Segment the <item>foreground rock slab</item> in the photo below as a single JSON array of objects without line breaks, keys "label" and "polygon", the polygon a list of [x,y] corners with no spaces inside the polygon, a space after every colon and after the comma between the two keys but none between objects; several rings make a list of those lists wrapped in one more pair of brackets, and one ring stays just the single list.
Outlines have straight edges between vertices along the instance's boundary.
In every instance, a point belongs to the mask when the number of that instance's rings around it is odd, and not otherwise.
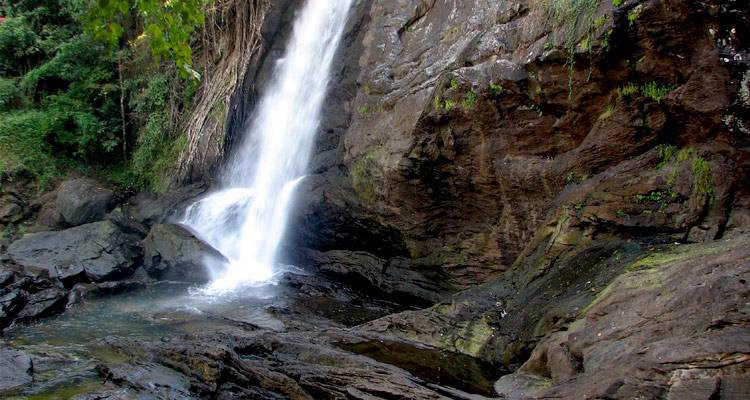
[{"label": "foreground rock slab", "polygon": [[31,357],[20,351],[12,349],[0,348],[0,393],[6,392],[13,389],[29,384],[32,380],[33,366]]},{"label": "foreground rock slab", "polygon": [[15,263],[22,267],[34,267],[47,270],[51,278],[58,278],[68,289],[79,282],[98,282],[122,279],[132,274],[134,269],[138,266],[141,255],[139,238],[125,234],[111,221],[101,221],[72,228],[62,231],[33,233],[11,244],[7,253]]}]

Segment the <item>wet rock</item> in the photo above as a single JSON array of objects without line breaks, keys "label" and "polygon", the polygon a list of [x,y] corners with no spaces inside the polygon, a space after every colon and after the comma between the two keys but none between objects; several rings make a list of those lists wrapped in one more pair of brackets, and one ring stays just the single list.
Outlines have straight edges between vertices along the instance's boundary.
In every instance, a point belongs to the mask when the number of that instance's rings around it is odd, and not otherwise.
[{"label": "wet rock", "polygon": [[640,244],[623,241],[606,244],[579,248],[561,256],[553,266],[545,269],[534,263],[517,267],[513,270],[480,286],[460,292],[449,299],[424,310],[408,311],[387,316],[354,328],[359,332],[369,332],[380,336],[382,340],[403,340],[420,342],[430,346],[470,356],[515,370],[528,358],[538,337],[571,321],[574,315],[592,301],[596,294],[628,266],[635,261],[645,248]]},{"label": "wet rock", "polygon": [[[735,301],[750,295],[746,282],[750,277],[750,267],[745,260],[750,254],[750,236],[744,235],[730,240],[679,246],[664,254],[655,253],[630,266],[629,273],[619,276],[566,330],[551,333],[542,339],[537,349],[547,349],[548,366],[552,369],[550,351],[563,345],[572,356],[582,360],[581,371],[547,387],[536,387],[526,398],[579,398],[583,396],[625,398],[736,398],[722,389],[724,379],[735,381],[750,379],[750,357],[747,352],[750,347],[750,339],[748,335],[750,306],[744,301]],[[519,372],[502,379],[504,387],[526,386],[521,370],[544,378],[539,369],[531,367],[533,356]]]},{"label": "wet rock", "polygon": [[12,282],[0,289],[0,331],[16,323],[24,323],[49,316],[64,310],[67,294],[66,290],[44,276],[46,271],[42,270],[40,275],[29,271],[15,271]]},{"label": "wet rock", "polygon": [[210,271],[204,266],[204,260],[210,259],[214,262],[220,263],[226,259],[220,253],[204,242],[197,238],[188,230],[178,225],[167,224],[165,225],[157,225],[153,227],[144,241],[144,267],[150,276],[160,280],[172,280],[192,282],[206,282],[211,278]]},{"label": "wet rock", "polygon": [[409,260],[397,259],[390,261],[383,260],[369,253],[343,250],[333,250],[325,252],[310,251],[305,252],[304,265],[312,266],[320,272],[344,281],[364,291],[377,290],[392,301],[398,301],[408,304],[418,304],[424,306],[436,303],[446,297],[450,289],[448,285],[442,284],[436,279],[425,277],[415,268],[408,264]]},{"label": "wet rock", "polygon": [[103,377],[122,387],[126,387],[142,395],[161,396],[165,398],[202,398],[208,396],[219,398],[257,397],[267,399],[326,399],[347,398],[362,399],[383,398],[444,399],[443,395],[427,387],[423,381],[396,367],[345,351],[330,344],[331,338],[312,333],[257,332],[251,335],[239,336],[215,333],[167,339],[153,342],[121,341],[116,345],[123,355],[138,355],[139,362],[103,363],[97,369]]},{"label": "wet rock", "polygon": [[4,265],[0,263],[0,289],[1,289],[12,283],[15,279],[16,274],[14,270],[12,270]]},{"label": "wet rock", "polygon": [[80,282],[98,282],[121,279],[131,275],[140,262],[142,252],[140,247],[139,238],[124,233],[111,221],[102,221],[83,225],[61,231],[49,232],[40,232],[28,235],[12,244],[8,249],[8,253],[14,262],[23,267],[37,267],[48,271],[50,277],[58,279],[68,287]]},{"label": "wet rock", "polygon": [[113,222],[122,232],[131,235],[135,235],[144,238],[148,233],[148,227],[138,219],[131,209],[116,208],[105,216],[106,220]]},{"label": "wet rock", "polygon": [[[690,400],[702,400],[714,398],[721,398],[721,376],[717,371],[696,369],[694,370],[678,370],[673,372],[672,377],[672,384],[667,395],[667,400],[675,400],[679,399]],[[722,398],[731,398],[729,395]]]},{"label": "wet rock", "polygon": [[24,352],[8,348],[0,348],[0,393],[9,391],[26,385],[32,382],[33,378],[33,366],[31,357]]},{"label": "wet rock", "polygon": [[85,300],[93,299],[135,291],[146,287],[146,283],[132,280],[125,281],[106,282],[96,283],[90,283],[86,284],[82,283],[77,284],[69,291],[66,308]]},{"label": "wet rock", "polygon": [[146,394],[163,399],[187,399],[198,398],[190,394],[190,382],[186,377],[173,370],[155,363],[134,363],[127,365],[119,365],[115,367],[109,367],[105,364],[101,364],[97,366],[97,370],[103,378],[119,383],[126,383],[133,389],[141,393],[141,397]]},{"label": "wet rock", "polygon": [[302,223],[290,224],[286,236],[288,252],[293,264],[304,263],[305,254],[294,254],[301,247],[307,247],[320,251],[341,249],[366,251],[380,258],[409,255],[398,233],[385,221],[379,220],[363,215],[353,216],[351,210],[358,207],[352,195],[337,185],[335,178],[321,175],[312,175],[300,182],[299,193],[291,218]]},{"label": "wet rock", "polygon": [[163,195],[146,192],[141,193],[130,200],[134,203],[133,209],[129,216],[136,221],[148,228],[156,224],[163,224],[171,221],[175,219],[206,190],[207,186],[203,183],[197,183],[176,188]]},{"label": "wet rock", "polygon": [[551,382],[556,384],[575,375],[580,372],[581,368],[580,361],[571,355],[569,350],[563,342],[565,337],[557,333],[550,334],[549,339],[542,345],[537,345],[529,358],[518,371],[519,374],[531,374],[546,378],[551,378]]},{"label": "wet rock", "polygon": [[25,303],[23,307],[14,318],[14,322],[24,323],[44,318],[64,310],[65,305],[67,302],[67,291],[49,283],[42,285],[36,285],[25,297]]},{"label": "wet rock", "polygon": [[541,388],[551,386],[551,379],[537,375],[520,373],[521,372],[511,375],[507,375],[499,379],[494,386],[497,393],[501,398],[509,400],[527,400]]},{"label": "wet rock", "polygon": [[[745,222],[733,209],[747,209],[747,134],[729,130],[721,118],[731,111],[736,122],[748,113],[732,102],[746,68],[722,55],[736,39],[720,36],[697,41],[690,38],[707,31],[726,32],[747,24],[747,11],[743,7],[681,4],[670,12],[644,0],[617,7],[600,1],[595,9],[575,13],[579,19],[568,24],[552,18],[546,3],[469,1],[458,3],[425,2],[408,8],[391,0],[376,0],[365,9],[352,9],[352,23],[336,62],[342,65],[334,80],[321,129],[326,135],[317,142],[315,172],[299,189],[302,211],[292,216],[288,243],[321,251],[344,249],[370,252],[383,260],[398,257],[441,259],[445,280],[458,289],[483,283],[511,267],[535,235],[563,213],[556,213],[561,200],[578,198],[564,207],[588,207],[585,218],[607,213],[597,224],[585,219],[563,239],[591,233],[584,225],[620,235],[663,235],[691,241],[711,240],[722,234],[730,214],[732,225]],[[680,166],[673,158],[664,172],[650,173],[660,160],[628,170],[629,180],[615,178],[630,161],[666,144],[696,153]],[[712,176],[713,202],[695,194],[687,178],[697,157],[708,163]],[[646,207],[629,192],[630,183],[645,190],[680,192],[672,207]],[[663,98],[644,94],[647,86],[664,90]],[[622,87],[637,85],[636,94],[620,95]],[[670,189],[670,175],[675,167],[680,176]],[[583,22],[590,11],[597,28]],[[638,21],[628,21],[628,12],[638,13]],[[655,39],[653,26],[659,26],[660,38]],[[589,181],[608,172],[607,179]],[[666,180],[653,181],[660,173]]]},{"label": "wet rock", "polygon": [[0,297],[0,332],[14,323],[15,318],[27,303],[27,294],[25,291],[17,290],[2,290]]},{"label": "wet rock", "polygon": [[117,201],[117,195],[112,191],[104,187],[97,182],[87,179],[78,179],[64,182],[60,186],[55,203],[57,209],[65,221],[72,226],[76,226],[102,220],[106,213],[110,211],[115,205]]}]

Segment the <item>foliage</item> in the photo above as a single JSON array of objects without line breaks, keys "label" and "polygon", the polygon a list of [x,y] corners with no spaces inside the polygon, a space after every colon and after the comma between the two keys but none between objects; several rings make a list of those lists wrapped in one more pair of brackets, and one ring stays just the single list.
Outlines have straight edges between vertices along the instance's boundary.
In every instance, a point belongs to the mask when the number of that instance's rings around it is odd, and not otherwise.
[{"label": "foliage", "polygon": [[[121,175],[137,186],[148,187],[157,191],[163,191],[168,183],[171,168],[174,166],[177,156],[186,144],[184,136],[180,135],[175,115],[179,115],[191,98],[193,85],[178,78],[176,73],[155,72],[148,75],[132,79],[127,82],[127,87],[131,94],[128,105],[137,128],[137,137],[134,150],[131,156],[129,167],[130,175],[124,174]],[[184,98],[175,97],[175,93],[185,94]]]},{"label": "foliage", "polygon": [[467,97],[462,102],[463,107],[468,108],[473,107],[477,102],[477,98],[478,100],[477,94],[472,91],[468,91],[467,93]]},{"label": "foliage", "polygon": [[667,146],[663,146],[660,150],[660,154],[662,159],[657,165],[656,167],[657,169],[662,167],[668,163],[674,153],[675,154],[678,150],[677,146],[668,145]]},{"label": "foliage", "polygon": [[0,132],[0,174],[4,176],[12,176],[22,171],[28,171],[33,176],[42,182],[56,175],[58,171],[56,163],[51,154],[51,147],[46,138],[59,127],[59,123],[54,114],[47,112],[32,110],[30,111],[16,111],[0,114],[0,125],[4,127]]},{"label": "foliage", "polygon": [[655,82],[650,83],[645,85],[641,88],[641,92],[644,97],[647,97],[659,102],[672,90],[673,87],[661,86]]},{"label": "foliage", "polygon": [[674,160],[673,170],[669,173],[668,186],[673,185],[678,176],[678,169],[683,161],[691,160],[691,171],[693,175],[693,181],[692,190],[696,195],[699,200],[705,199],[709,207],[713,205],[714,199],[714,192],[712,176],[712,172],[709,163],[703,158],[697,155],[695,150],[690,148],[680,149],[675,146],[666,145],[661,147],[660,152],[662,159],[657,165],[657,169],[662,167]]},{"label": "foliage", "polygon": [[40,39],[30,25],[25,17],[20,17],[16,18],[10,18],[0,25],[0,73],[6,76],[22,73],[28,70],[42,55],[40,47]]},{"label": "foliage", "polygon": [[638,6],[628,13],[627,19],[628,19],[630,25],[632,26],[642,13],[643,10],[642,5],[638,5]]},{"label": "foliage", "polygon": [[639,91],[639,87],[637,84],[631,83],[627,83],[626,85],[622,87],[617,89],[616,91],[619,96],[627,96],[638,93]]},{"label": "foliage", "polygon": [[[20,0],[11,4],[3,3],[2,14],[8,17],[0,26],[0,120],[4,127],[0,134],[0,174],[6,177],[25,171],[42,181],[55,177],[71,168],[84,172],[97,171],[124,185],[135,186],[162,187],[179,151],[186,143],[180,136],[177,126],[196,89],[195,83],[180,79],[178,69],[164,64],[155,63],[146,41],[102,43],[85,31],[80,19],[86,12],[87,0]],[[123,30],[122,37],[133,37],[139,31],[133,8],[133,15],[116,17],[128,28]],[[101,0],[94,7],[121,6],[122,2]],[[179,12],[181,6],[169,5],[170,12]],[[200,22],[181,14],[184,20]]]},{"label": "foliage", "polygon": [[703,198],[707,199],[708,207],[712,206],[714,201],[714,193],[711,169],[707,161],[699,156],[693,159],[691,167],[694,177],[693,186],[693,190],[699,198]]},{"label": "foliage", "polygon": [[656,82],[652,82],[641,86],[631,82],[624,86],[616,89],[616,93],[620,96],[628,96],[636,94],[640,94],[644,97],[649,98],[659,103],[673,88],[672,86],[665,86],[661,85]]},{"label": "foliage", "polygon": [[0,157],[3,173],[14,173],[24,169],[41,179],[49,179],[59,168],[54,164],[97,162],[112,159],[112,151],[118,142],[117,129],[120,124],[116,103],[118,94],[112,59],[108,49],[92,41],[90,37],[82,33],[75,17],[79,10],[76,2],[56,0],[36,1],[16,2],[5,10],[10,16],[0,26],[0,102],[0,116],[4,127]]},{"label": "foliage", "polygon": [[529,107],[529,109],[535,112],[541,117],[543,116],[543,111],[538,104],[531,104]]},{"label": "foliage", "polygon": [[[161,57],[173,59],[183,78],[190,76],[198,80],[200,76],[192,67],[192,51],[190,45],[195,28],[206,21],[202,9],[208,0],[172,0],[168,1],[154,0],[97,0],[88,10],[85,16],[86,29],[94,33],[96,38],[104,40],[115,48],[122,39],[132,41],[148,38],[148,43],[157,60]],[[125,37],[125,21],[135,16],[145,28],[139,31],[133,32],[134,37]]]},{"label": "foliage", "polygon": [[501,92],[510,91],[501,85],[495,84],[494,84],[490,84],[490,89],[497,92]]},{"label": "foliage", "polygon": [[[594,31],[606,23],[608,17],[601,17],[594,20],[594,14],[599,4],[600,0],[535,0],[532,4],[536,7],[540,7],[551,20],[555,27],[559,27],[564,26],[566,30],[564,46],[567,54],[566,67],[568,68],[569,82],[569,96],[572,96],[572,90],[574,67],[574,55],[577,44],[578,26],[583,27],[586,31],[586,35],[582,40],[580,44],[582,50],[591,52],[592,46],[592,39],[594,35]],[[581,24],[577,23],[581,18]]]},{"label": "foliage", "polygon": [[14,79],[8,79],[0,77],[0,112],[9,110],[19,106],[20,96],[20,92]]},{"label": "foliage", "polygon": [[605,110],[598,118],[599,122],[607,119],[611,117],[614,113],[615,107],[614,105],[609,105]]}]

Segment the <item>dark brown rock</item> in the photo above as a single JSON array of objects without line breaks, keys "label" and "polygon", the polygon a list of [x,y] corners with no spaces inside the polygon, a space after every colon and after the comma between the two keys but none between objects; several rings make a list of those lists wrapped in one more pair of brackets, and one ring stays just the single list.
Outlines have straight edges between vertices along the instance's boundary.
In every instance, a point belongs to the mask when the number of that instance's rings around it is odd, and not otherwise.
[{"label": "dark brown rock", "polygon": [[142,192],[130,199],[134,204],[131,210],[123,210],[124,216],[128,219],[134,220],[138,223],[144,225],[147,229],[157,224],[165,224],[179,217],[186,207],[193,203],[197,197],[204,193],[206,189],[206,183],[195,183],[170,190],[169,192],[161,195],[149,192]]},{"label": "dark brown rock", "polygon": [[410,265],[410,260],[398,259],[387,261],[365,252],[334,250],[326,252],[319,252],[310,250],[305,253],[304,265],[314,267],[318,272],[345,282],[366,291],[379,291],[381,296],[390,300],[408,304],[431,305],[445,298],[450,290],[450,286],[444,284],[429,273],[430,265],[424,267],[422,273],[414,265]]},{"label": "dark brown rock", "polygon": [[424,382],[401,369],[332,346],[328,337],[313,334],[258,332],[240,337],[217,333],[169,339],[148,343],[122,341],[117,345],[123,354],[138,354],[139,361],[100,364],[97,368],[102,377],[145,396],[158,396],[162,398],[202,398],[209,396],[218,398],[311,399],[335,399],[342,398],[365,399],[382,398],[445,399],[443,395],[425,386]]},{"label": "dark brown rock", "polygon": [[[746,259],[750,253],[750,239],[747,235],[731,240],[679,246],[670,252],[648,256],[629,268],[628,273],[619,277],[564,331],[548,334],[536,348],[555,348],[559,341],[569,348],[571,354],[582,359],[582,371],[568,379],[556,382],[554,386],[536,388],[527,398],[547,398],[551,397],[578,398],[585,395],[597,397],[628,398],[643,396],[650,398],[693,398],[698,399],[737,398],[721,388],[724,378],[736,382],[749,379],[750,355],[746,352],[750,346],[748,304],[744,299],[749,293],[746,285],[750,272]],[[514,387],[515,374],[503,378],[503,387]],[[516,384],[527,388],[524,377],[519,375]],[[521,370],[540,371],[525,365]]]},{"label": "dark brown rock", "polygon": [[[733,228],[747,222],[732,210],[747,208],[747,135],[731,133],[721,116],[732,109],[744,69],[722,59],[725,50],[741,57],[742,51],[725,47],[744,33],[727,33],[747,20],[747,9],[688,3],[666,9],[649,2],[632,2],[616,7],[610,2],[600,2],[595,10],[573,10],[569,21],[556,18],[545,2],[428,2],[409,8],[390,0],[380,0],[353,10],[350,38],[337,59],[345,76],[334,80],[328,114],[349,113],[350,119],[343,124],[338,116],[324,120],[312,184],[300,186],[302,211],[293,217],[288,242],[320,250],[364,250],[384,259],[406,256],[440,261],[442,273],[455,288],[468,287],[482,283],[512,266],[532,240],[536,246],[553,219],[562,218],[561,202],[604,192],[588,210],[608,213],[604,221],[571,221],[613,234],[662,235],[689,241],[710,240],[723,234],[730,214]],[[712,177],[712,206],[691,192],[692,159],[678,168],[681,178],[672,183],[680,201],[660,213],[634,215],[642,204],[631,199],[630,183],[646,191],[669,189],[669,171],[650,172],[660,162],[636,164],[669,145],[688,151],[707,163]],[[346,79],[356,73],[356,86]],[[623,94],[626,87],[635,88],[633,93]],[[616,178],[624,170],[630,178]],[[732,121],[743,118],[737,110]]]}]

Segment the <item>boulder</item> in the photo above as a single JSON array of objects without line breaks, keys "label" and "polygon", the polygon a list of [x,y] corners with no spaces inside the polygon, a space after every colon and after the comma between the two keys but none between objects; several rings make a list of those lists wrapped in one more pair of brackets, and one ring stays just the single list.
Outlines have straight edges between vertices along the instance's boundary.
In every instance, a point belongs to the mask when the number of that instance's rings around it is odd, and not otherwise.
[{"label": "boulder", "polygon": [[23,202],[13,195],[8,195],[0,197],[0,223],[4,224],[9,223],[16,223],[28,216],[28,211],[24,206]]},{"label": "boulder", "polygon": [[48,279],[29,273],[24,273],[17,271],[10,271],[3,267],[6,272],[10,272],[11,276],[0,287],[0,331],[12,325],[17,322],[22,323],[31,321],[54,314],[63,310],[67,301],[67,291],[61,288]]},{"label": "boulder", "polygon": [[37,267],[48,271],[51,278],[58,278],[68,289],[77,283],[91,281],[96,282],[118,280],[131,275],[140,262],[141,250],[138,237],[125,234],[111,221],[102,221],[83,225],[61,231],[51,232],[40,232],[28,235],[10,245],[8,253],[14,262],[23,267]]},{"label": "boulder", "polygon": [[145,253],[144,266],[149,275],[157,279],[184,281],[200,283],[208,281],[210,277],[209,271],[203,264],[203,259],[210,258],[218,260],[225,259],[220,253],[204,242],[196,237],[188,230],[178,225],[170,224],[161,224],[153,227],[144,241],[144,249]]},{"label": "boulder", "polygon": [[133,203],[132,217],[137,221],[148,227],[158,224],[163,224],[178,217],[186,207],[192,204],[198,196],[204,193],[207,187],[202,182],[171,189],[168,193],[161,195],[145,192],[133,197],[129,201]]},{"label": "boulder", "polygon": [[416,266],[413,260],[398,258],[391,260],[385,260],[377,257],[367,252],[343,250],[332,250],[325,252],[320,252],[313,250],[307,250],[298,252],[305,255],[299,260],[304,265],[312,266],[321,273],[346,282],[375,296],[384,296],[390,300],[405,304],[427,306],[446,299],[451,287],[435,277],[430,275],[435,273],[435,266],[424,265]]},{"label": "boulder", "polygon": [[25,353],[14,349],[6,348],[0,348],[0,393],[6,392],[11,390],[32,383],[33,365],[31,357]]},{"label": "boulder", "polygon": [[112,191],[89,179],[77,179],[75,180],[63,182],[60,187],[55,204],[57,209],[67,223],[73,226],[76,226],[101,220],[114,207],[117,202],[116,194]]}]

